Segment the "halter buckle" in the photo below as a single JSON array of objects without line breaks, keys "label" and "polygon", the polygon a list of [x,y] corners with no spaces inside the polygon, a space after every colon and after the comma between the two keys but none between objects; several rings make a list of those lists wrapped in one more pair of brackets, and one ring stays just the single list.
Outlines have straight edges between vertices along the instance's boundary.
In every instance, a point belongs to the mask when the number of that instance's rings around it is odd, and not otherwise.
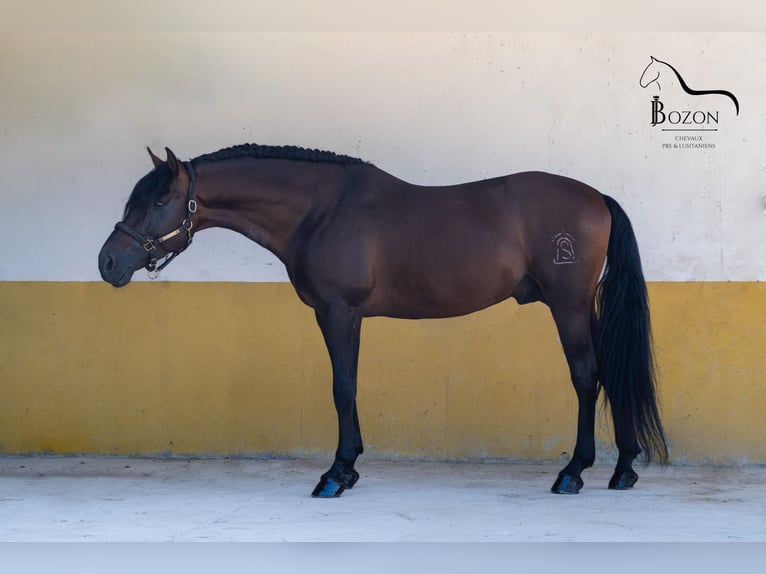
[{"label": "halter buckle", "polygon": [[157,246],[152,238],[146,240],[143,244],[143,248],[144,248],[146,252],[150,253],[155,250],[156,250]]},{"label": "halter buckle", "polygon": [[196,213],[197,209],[197,204],[196,200],[192,199],[191,198],[188,202],[188,207],[187,207],[189,214],[191,214]]}]

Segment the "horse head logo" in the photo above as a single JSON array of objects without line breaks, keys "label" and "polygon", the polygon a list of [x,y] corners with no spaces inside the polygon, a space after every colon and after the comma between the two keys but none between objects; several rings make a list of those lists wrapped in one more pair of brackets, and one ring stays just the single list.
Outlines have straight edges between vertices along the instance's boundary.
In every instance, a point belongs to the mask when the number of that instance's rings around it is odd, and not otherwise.
[{"label": "horse head logo", "polygon": [[722,95],[731,99],[735,107],[737,116],[739,113],[739,104],[737,99],[731,91],[723,90],[697,90],[690,88],[681,75],[673,66],[668,63],[658,59],[651,57],[650,62],[644,70],[638,82],[642,88],[646,88],[656,82],[658,90],[661,90],[660,79],[663,73],[670,73],[674,74],[682,88],[687,94],[695,96],[712,95]]},{"label": "horse head logo", "polygon": [[659,81],[661,73],[659,61],[652,56],[650,62],[645,68],[639,80],[639,83],[642,88],[646,88],[656,81],[658,90],[662,90]]}]

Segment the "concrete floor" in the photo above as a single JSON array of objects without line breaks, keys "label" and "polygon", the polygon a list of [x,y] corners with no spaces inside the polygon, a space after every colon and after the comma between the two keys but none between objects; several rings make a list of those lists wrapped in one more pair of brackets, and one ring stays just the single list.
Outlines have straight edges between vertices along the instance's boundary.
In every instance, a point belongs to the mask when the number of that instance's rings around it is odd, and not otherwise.
[{"label": "concrete floor", "polygon": [[310,492],[329,462],[324,460],[246,459],[180,460],[110,457],[0,457],[0,541],[262,541],[666,541],[766,541],[766,467],[723,468],[698,466],[636,467],[641,477],[635,489],[623,493],[606,490],[611,468],[604,463],[584,473],[585,487],[578,496],[556,496],[548,492],[560,465],[524,463],[459,463],[359,461],[360,482],[337,500],[311,499]]}]

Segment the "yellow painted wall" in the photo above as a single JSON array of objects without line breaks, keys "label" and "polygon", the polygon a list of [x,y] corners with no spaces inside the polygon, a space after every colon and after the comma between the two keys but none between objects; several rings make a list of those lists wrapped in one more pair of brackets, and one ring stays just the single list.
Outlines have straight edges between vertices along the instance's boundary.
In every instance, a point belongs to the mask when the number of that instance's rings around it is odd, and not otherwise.
[{"label": "yellow painted wall", "polygon": [[[329,362],[311,310],[301,304],[287,283],[134,283],[121,290],[90,282],[0,282],[0,453],[66,453],[251,455],[255,454],[330,455],[335,449],[336,421],[332,404]],[[550,315],[542,304],[521,307],[511,301],[473,315],[447,320],[411,321],[368,319],[363,325],[358,406],[368,455],[452,459],[509,458],[556,459],[573,447],[577,404]],[[651,283],[650,288],[664,419],[674,461],[766,464],[766,352],[766,285],[759,283]],[[613,448],[607,423],[599,419],[600,451]]]}]

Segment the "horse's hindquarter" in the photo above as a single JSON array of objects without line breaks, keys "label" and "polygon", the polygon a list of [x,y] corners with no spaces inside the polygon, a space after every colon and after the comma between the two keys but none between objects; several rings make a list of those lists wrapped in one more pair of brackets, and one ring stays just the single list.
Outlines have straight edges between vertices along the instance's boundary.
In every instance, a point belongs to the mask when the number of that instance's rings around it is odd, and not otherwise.
[{"label": "horse's hindquarter", "polygon": [[600,193],[584,183],[565,177],[545,173],[531,172],[510,177],[510,181],[520,218],[523,222],[522,231],[523,242],[528,264],[528,272],[547,297],[553,296],[560,300],[561,292],[565,292],[567,298],[579,299],[588,304],[592,303],[597,282],[605,260],[611,225],[611,217]]}]

